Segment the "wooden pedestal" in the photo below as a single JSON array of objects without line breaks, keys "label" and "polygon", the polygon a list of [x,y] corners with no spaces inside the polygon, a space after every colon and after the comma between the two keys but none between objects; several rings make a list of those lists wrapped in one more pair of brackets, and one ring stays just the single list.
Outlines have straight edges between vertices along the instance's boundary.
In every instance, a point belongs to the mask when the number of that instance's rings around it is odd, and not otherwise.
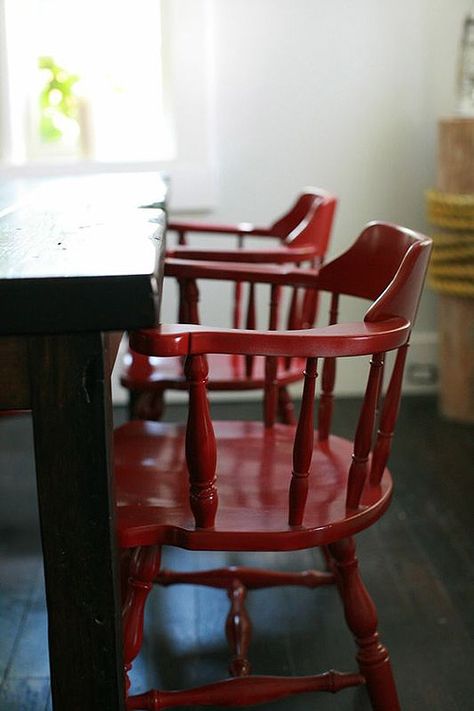
[{"label": "wooden pedestal", "polygon": [[474,118],[455,118],[440,119],[438,129],[438,164],[437,187],[441,192],[464,194],[474,194]]},{"label": "wooden pedestal", "polygon": [[[464,422],[474,422],[474,298],[439,294],[440,368],[440,411],[448,418]],[[455,117],[440,120],[438,137],[439,143],[437,188],[442,192],[458,194],[474,194],[474,118],[464,118]]]},{"label": "wooden pedestal", "polygon": [[451,419],[466,422],[474,422],[474,299],[465,298],[447,295],[439,295],[440,352],[440,407],[442,414]]}]

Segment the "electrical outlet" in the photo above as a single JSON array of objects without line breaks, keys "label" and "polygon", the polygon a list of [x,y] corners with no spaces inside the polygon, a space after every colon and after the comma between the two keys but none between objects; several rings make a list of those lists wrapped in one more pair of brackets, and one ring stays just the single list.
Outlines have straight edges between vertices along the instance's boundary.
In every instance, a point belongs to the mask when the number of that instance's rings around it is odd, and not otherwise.
[{"label": "electrical outlet", "polygon": [[408,364],[406,374],[407,382],[412,385],[423,386],[431,386],[437,383],[438,379],[438,370],[437,366],[431,363],[418,363],[414,363]]}]

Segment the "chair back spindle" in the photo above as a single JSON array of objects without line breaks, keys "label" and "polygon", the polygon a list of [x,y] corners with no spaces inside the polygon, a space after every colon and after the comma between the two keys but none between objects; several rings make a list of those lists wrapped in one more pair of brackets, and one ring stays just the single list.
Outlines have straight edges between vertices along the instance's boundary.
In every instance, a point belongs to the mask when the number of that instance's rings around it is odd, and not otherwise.
[{"label": "chair back spindle", "polygon": [[[256,326],[256,315],[255,292],[255,285],[253,282],[249,284],[248,300],[246,320],[246,330],[255,330]],[[247,378],[251,378],[253,374],[254,357],[248,354],[245,358],[245,369]]]},{"label": "chair back spindle", "polygon": [[270,297],[269,322],[268,326],[269,330],[273,331],[278,329],[279,319],[279,313],[281,297],[281,286],[273,284],[271,287]]},{"label": "chair back spindle", "polygon": [[[318,311],[319,303],[319,292],[315,289],[306,289],[303,294],[301,318],[301,328],[304,329],[313,327],[315,323]],[[321,258],[311,259],[310,266],[313,269],[320,266],[322,262]]]},{"label": "chair back spindle", "polygon": [[200,324],[199,313],[199,290],[195,279],[187,279],[185,286],[185,298],[187,306],[187,316],[189,320],[188,323],[195,324]]},{"label": "chair back spindle", "polygon": [[180,279],[178,281],[178,323],[188,323],[187,313],[186,290],[186,280]]},{"label": "chair back spindle", "polygon": [[386,358],[384,353],[383,363],[382,363],[380,380],[379,385],[379,389],[377,407],[377,416],[380,412],[381,404],[383,399],[384,381],[385,372],[386,366]]},{"label": "chair back spindle", "polygon": [[337,324],[338,320],[339,312],[339,293],[331,293],[331,298],[329,316],[329,325]]},{"label": "chair back spindle", "polygon": [[314,399],[317,374],[317,358],[308,358],[304,375],[304,385],[300,412],[295,437],[293,451],[293,468],[289,494],[289,526],[301,526],[303,519],[308,490],[308,480],[314,445]]},{"label": "chair back spindle", "polygon": [[178,233],[178,245],[182,246],[186,246],[187,244],[186,231],[179,228]]},{"label": "chair back spindle", "polygon": [[[336,358],[332,357],[326,357],[324,361],[321,380],[321,393],[318,414],[318,437],[319,441],[324,441],[328,439],[331,426],[333,409],[333,394],[336,376]],[[329,316],[329,325],[333,325],[337,323],[338,318],[339,298],[339,293],[332,293],[331,298]]]},{"label": "chair back spindle", "polygon": [[333,394],[336,377],[336,358],[333,357],[324,359],[321,381],[321,392],[318,413],[318,438],[321,442],[328,439],[331,427],[334,399]]},{"label": "chair back spindle", "polygon": [[[234,285],[234,299],[232,309],[232,327],[236,329],[241,328],[241,311],[242,289],[242,283],[238,281]],[[239,250],[242,250],[244,247],[244,239],[242,235],[237,235],[237,245]]]},{"label": "chair back spindle", "polygon": [[265,379],[263,405],[264,425],[266,428],[270,428],[274,425],[276,418],[278,403],[278,383],[277,379],[278,359],[274,356],[267,356],[265,360]]},{"label": "chair back spindle", "polygon": [[[264,419],[264,423],[266,428],[272,427],[275,422],[278,405],[278,383],[277,379],[278,361],[277,357],[267,356],[265,360],[265,377],[263,407]],[[271,284],[269,317],[268,330],[273,331],[278,330],[281,289],[279,285]]]},{"label": "chair back spindle", "polygon": [[[290,303],[287,321],[287,330],[297,330],[301,327],[300,296],[298,287],[293,287],[291,290],[291,294]],[[292,357],[285,357],[285,366],[288,370],[291,367]]]},{"label": "chair back spindle", "polygon": [[179,296],[178,319],[179,323],[200,324],[199,313],[199,290],[195,279],[183,279],[179,281]]},{"label": "chair back spindle", "polygon": [[189,385],[189,402],[185,450],[190,482],[190,504],[197,528],[210,528],[214,526],[218,502],[218,498],[216,486],[216,442],[210,414],[206,388],[208,368],[206,359],[204,355],[191,355],[186,358],[184,370]]},{"label": "chair back spindle", "polygon": [[241,312],[242,290],[242,282],[237,281],[234,286],[234,299],[232,307],[232,327],[235,329],[239,329],[241,326]]},{"label": "chair back spindle", "polygon": [[300,315],[301,317],[300,306],[299,291],[298,287],[293,287],[292,290],[288,320],[287,327],[288,330],[297,330],[300,326]]},{"label": "chair back spindle", "polygon": [[399,411],[404,368],[408,348],[408,344],[404,344],[398,351],[385,397],[383,403],[380,419],[379,428],[377,434],[372,458],[370,476],[370,482],[373,486],[379,484],[389,456],[396,422]]},{"label": "chair back spindle", "polygon": [[376,352],[371,359],[369,376],[354,440],[354,449],[348,479],[346,504],[348,508],[358,508],[363,489],[366,482],[368,470],[368,461],[371,448],[377,409],[384,354]]}]

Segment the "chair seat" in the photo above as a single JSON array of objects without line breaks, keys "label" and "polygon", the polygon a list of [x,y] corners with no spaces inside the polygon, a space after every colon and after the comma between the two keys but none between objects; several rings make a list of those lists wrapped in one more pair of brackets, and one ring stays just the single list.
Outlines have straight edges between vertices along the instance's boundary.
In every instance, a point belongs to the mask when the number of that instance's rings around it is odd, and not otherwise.
[{"label": "chair seat", "polygon": [[[132,390],[175,389],[188,389],[183,372],[183,361],[180,357],[172,358],[149,357],[138,354],[127,354],[121,380],[123,386]],[[208,357],[209,375],[207,386],[209,390],[226,390],[230,389],[239,390],[260,389],[264,387],[265,373],[265,358],[261,356],[253,356],[252,377],[246,376],[246,366],[245,355],[210,354]],[[292,358],[287,368],[284,359],[279,359],[277,375],[278,382],[283,385],[301,380],[305,363],[304,359],[298,358]]]},{"label": "chair seat", "polygon": [[167,423],[134,421],[119,427],[115,434],[115,463],[117,492],[119,545],[123,547],[160,544],[171,544],[190,549],[223,550],[289,550],[326,544],[361,530],[378,519],[388,506],[392,487],[390,474],[386,469],[380,486],[365,488],[359,509],[347,511],[345,505],[346,482],[354,444],[339,437],[330,437],[328,441],[315,444],[305,516],[301,527],[288,527],[288,492],[292,467],[292,451],[295,431],[292,425],[277,424],[271,429],[265,429],[261,423],[236,421],[214,422],[217,441],[217,485],[219,500],[215,527],[211,529],[196,529],[189,504],[188,478],[184,452],[185,426]]}]

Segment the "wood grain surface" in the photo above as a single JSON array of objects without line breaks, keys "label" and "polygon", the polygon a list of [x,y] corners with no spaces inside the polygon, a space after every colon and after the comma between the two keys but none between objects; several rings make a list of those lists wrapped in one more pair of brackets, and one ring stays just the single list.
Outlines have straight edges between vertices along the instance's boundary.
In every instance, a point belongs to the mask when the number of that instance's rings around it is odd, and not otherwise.
[{"label": "wood grain surface", "polygon": [[58,333],[90,330],[116,330],[144,325],[155,325],[159,304],[161,272],[163,263],[165,216],[162,203],[166,194],[166,187],[159,175],[150,173],[146,176],[131,174],[50,180],[39,184],[31,184],[29,192],[24,184],[9,184],[0,194],[0,334]]}]

